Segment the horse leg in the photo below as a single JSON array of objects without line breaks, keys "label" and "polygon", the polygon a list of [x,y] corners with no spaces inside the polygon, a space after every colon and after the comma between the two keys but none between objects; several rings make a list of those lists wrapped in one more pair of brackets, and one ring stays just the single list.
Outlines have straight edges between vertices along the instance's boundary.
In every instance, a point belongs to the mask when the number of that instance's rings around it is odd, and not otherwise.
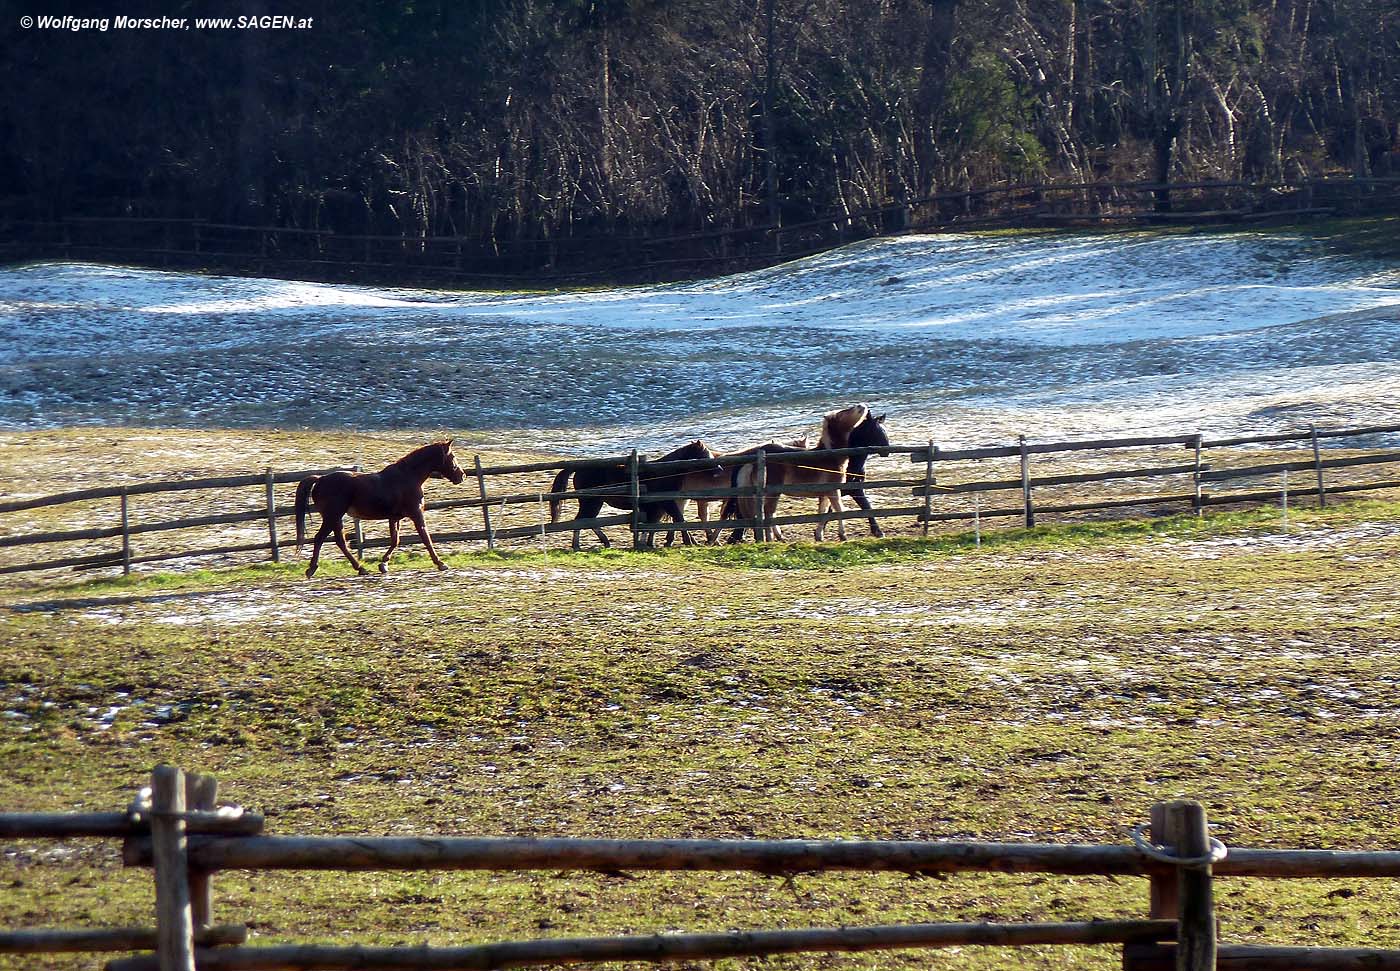
[{"label": "horse leg", "polygon": [[[732,500],[735,517],[741,520],[750,518],[749,509],[750,500],[746,497],[736,497]],[[743,526],[733,529],[727,541],[727,545],[734,545],[742,542],[746,530]],[[757,531],[754,536],[757,537]]]},{"label": "horse leg", "polygon": [[327,537],[332,531],[333,527],[329,520],[323,518],[322,524],[314,537],[310,561],[304,575],[309,579],[313,577],[318,569],[321,547]]},{"label": "horse leg", "polygon": [[[684,513],[682,504],[675,500],[667,500],[664,504],[664,508],[666,513],[671,516],[674,522],[679,523],[684,522]],[[681,529],[682,538],[685,546],[692,546],[696,545],[694,540],[689,530]]]},{"label": "horse leg", "polygon": [[361,575],[367,575],[369,571],[357,558],[350,549],[345,539],[343,526],[343,522],[337,522],[333,528],[333,532],[337,545],[355,570]]},{"label": "horse leg", "polygon": [[[851,498],[855,499],[855,505],[857,505],[866,512],[872,511],[871,500],[865,493],[864,488],[859,488],[851,493]],[[868,522],[871,523],[871,535],[878,539],[886,532],[879,526],[879,520],[872,515]]]},{"label": "horse leg", "polygon": [[427,550],[434,565],[440,570],[445,570],[446,566],[436,552],[433,542],[427,528],[423,513],[419,511],[410,517],[420,539]]},{"label": "horse leg", "polygon": [[[696,500],[696,506],[699,520],[703,523],[708,523],[708,511],[710,506],[710,502],[706,500]],[[712,546],[716,544],[720,530],[707,528],[703,530],[706,537],[706,544]]]},{"label": "horse leg", "polygon": [[[703,521],[705,517],[706,503],[702,500],[694,500],[699,517]],[[694,540],[689,530],[682,529],[682,537],[685,544],[691,546],[696,545]],[[676,503],[679,513],[681,522],[684,522],[685,510],[685,501],[683,500]],[[669,536],[667,545],[670,545]]]},{"label": "horse leg", "polygon": [[[847,494],[855,501],[857,506],[868,513],[872,511],[872,505],[863,489],[854,489]],[[874,516],[870,516],[868,520],[872,536],[878,538],[884,535],[878,521]]]},{"label": "horse leg", "polygon": [[400,532],[400,521],[392,518],[389,522],[389,545],[382,557],[378,568],[383,575],[388,573],[388,565],[399,544]]},{"label": "horse leg", "polygon": [[[601,497],[593,496],[587,496],[579,498],[578,518],[581,520],[597,518],[602,509],[604,501]],[[610,548],[611,542],[601,528],[594,526],[592,530],[605,548]],[[580,550],[579,540],[580,534],[579,530],[575,530],[574,539],[574,550]]]},{"label": "horse leg", "polygon": [[[676,531],[674,529],[667,532],[666,538],[664,543],[665,547],[669,548],[673,546]],[[677,504],[682,511],[680,521],[684,520],[684,499]],[[685,545],[693,545],[689,540],[688,534],[682,537],[687,541]]]},{"label": "horse leg", "polygon": [[[841,496],[841,492],[839,489],[829,494],[829,502],[834,511],[839,516],[844,512]],[[847,538],[844,519],[837,518],[838,539],[844,542]]]},{"label": "horse leg", "polygon": [[825,513],[828,503],[828,498],[827,494],[818,494],[817,499],[817,510],[818,520],[814,532],[814,541],[819,543],[824,540],[824,530],[825,522],[821,518]]}]

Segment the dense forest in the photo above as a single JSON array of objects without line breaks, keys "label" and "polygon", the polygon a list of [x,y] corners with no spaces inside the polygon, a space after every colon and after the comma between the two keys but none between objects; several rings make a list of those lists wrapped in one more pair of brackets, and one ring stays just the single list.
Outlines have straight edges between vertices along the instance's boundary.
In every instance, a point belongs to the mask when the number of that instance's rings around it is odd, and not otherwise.
[{"label": "dense forest", "polygon": [[[312,30],[22,31],[10,35],[0,62],[0,203],[11,216],[161,215],[360,232],[522,239],[618,232],[657,233],[785,222],[916,199],[934,191],[1015,181],[1294,179],[1311,174],[1400,175],[1400,5],[1393,0],[465,0],[343,0],[324,10],[272,10],[252,0],[236,13],[316,13]],[[191,17],[208,13],[201,5],[174,3],[161,13]]]}]

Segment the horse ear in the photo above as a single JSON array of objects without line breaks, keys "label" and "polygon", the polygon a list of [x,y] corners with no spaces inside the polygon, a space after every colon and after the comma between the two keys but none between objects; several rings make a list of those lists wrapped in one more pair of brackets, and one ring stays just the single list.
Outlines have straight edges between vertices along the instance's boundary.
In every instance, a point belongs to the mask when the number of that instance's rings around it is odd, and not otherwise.
[{"label": "horse ear", "polygon": [[873,419],[878,423],[882,424],[886,421],[887,414],[883,414]]}]

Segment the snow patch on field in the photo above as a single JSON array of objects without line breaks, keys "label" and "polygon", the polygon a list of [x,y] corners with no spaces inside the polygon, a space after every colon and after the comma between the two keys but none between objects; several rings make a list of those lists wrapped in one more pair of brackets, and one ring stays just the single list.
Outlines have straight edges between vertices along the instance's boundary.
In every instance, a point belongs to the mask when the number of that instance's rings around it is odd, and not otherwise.
[{"label": "snow patch on field", "polygon": [[1373,261],[1332,255],[1296,236],[1262,234],[1161,235],[1128,233],[1023,238],[949,235],[871,241],[777,267],[703,282],[557,294],[449,293],[184,274],[66,263],[0,269],[0,428],[103,424],[452,429],[495,433],[502,444],[571,452],[661,447],[700,436],[722,448],[808,429],[828,407],[863,399],[890,413],[894,438],[956,445],[1008,439],[1195,429],[1220,434],[1298,426],[1393,420],[1400,393],[1400,270]]}]

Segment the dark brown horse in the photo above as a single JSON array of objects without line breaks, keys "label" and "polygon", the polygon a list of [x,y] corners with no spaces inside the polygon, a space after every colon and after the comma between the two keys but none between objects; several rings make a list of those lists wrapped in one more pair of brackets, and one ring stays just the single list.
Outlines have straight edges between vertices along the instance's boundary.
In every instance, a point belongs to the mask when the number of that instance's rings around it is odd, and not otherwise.
[{"label": "dark brown horse", "polygon": [[310,578],[317,572],[322,543],[333,532],[337,544],[352,566],[362,575],[369,572],[350,550],[344,537],[343,519],[348,514],[362,520],[385,520],[389,521],[390,543],[379,563],[380,573],[387,573],[389,562],[399,543],[399,522],[405,518],[410,519],[437,569],[446,569],[435,550],[424,519],[423,484],[430,477],[444,477],[454,484],[461,484],[464,474],[453,453],[451,439],[419,447],[377,473],[334,472],[323,476],[311,476],[298,482],[295,503],[297,542],[298,550],[303,546],[307,508],[313,504],[323,519],[315,537],[306,576]]},{"label": "dark brown horse", "polygon": [[[631,510],[633,506],[630,489],[631,479],[626,462],[602,466],[566,467],[555,476],[550,491],[557,494],[565,491],[572,476],[575,490],[587,493],[578,497],[577,520],[596,519],[604,504],[623,510]],[[652,463],[713,459],[717,457],[702,441],[696,440],[649,462],[641,462],[638,467],[640,504],[643,519],[647,524],[659,523],[663,514],[675,522],[682,521],[681,506],[674,498],[648,502],[647,493],[673,493],[679,491],[685,472],[657,471]],[[556,497],[549,502],[551,524],[559,521],[563,499]],[[593,531],[604,547],[610,547],[610,541],[603,531],[595,526]],[[655,547],[655,533],[648,532],[642,541],[646,547]],[[573,550],[580,550],[580,529],[573,530]],[[683,536],[686,545],[693,545],[693,539],[686,532]],[[720,469],[717,462],[711,469]]]}]

